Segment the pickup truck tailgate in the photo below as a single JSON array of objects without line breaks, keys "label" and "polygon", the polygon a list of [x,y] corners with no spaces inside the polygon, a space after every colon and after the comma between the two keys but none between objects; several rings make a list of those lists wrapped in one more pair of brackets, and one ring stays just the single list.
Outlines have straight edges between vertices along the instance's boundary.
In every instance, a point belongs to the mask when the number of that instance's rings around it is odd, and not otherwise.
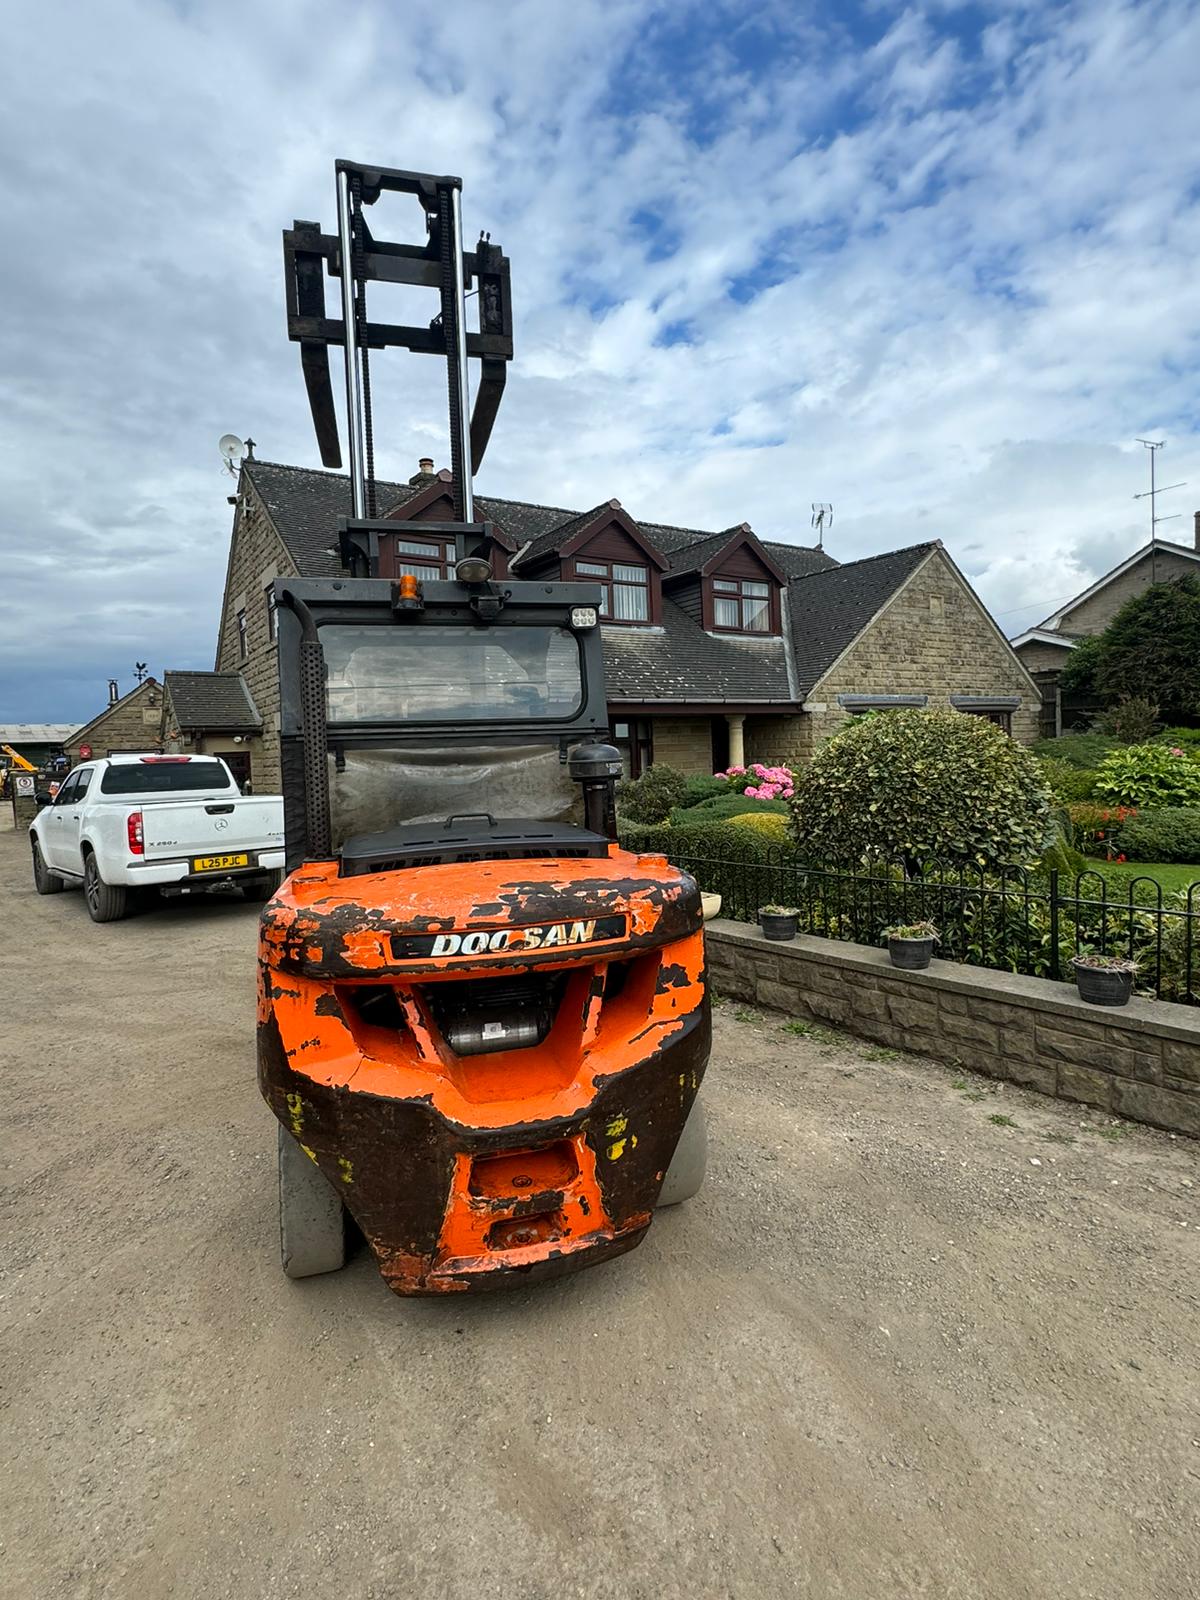
[{"label": "pickup truck tailgate", "polygon": [[250,853],[282,849],[284,832],[282,799],[277,796],[246,796],[237,798],[146,803],[143,808],[144,858],[149,861],[245,852]]}]

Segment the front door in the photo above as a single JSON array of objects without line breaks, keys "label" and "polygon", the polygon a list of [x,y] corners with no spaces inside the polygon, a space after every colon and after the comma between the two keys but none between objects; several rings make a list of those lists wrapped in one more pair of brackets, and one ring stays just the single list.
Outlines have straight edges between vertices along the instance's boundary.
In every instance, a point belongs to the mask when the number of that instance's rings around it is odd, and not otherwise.
[{"label": "front door", "polygon": [[251,759],[248,751],[243,751],[222,753],[221,758],[229,768],[242,793],[247,793],[251,775]]}]

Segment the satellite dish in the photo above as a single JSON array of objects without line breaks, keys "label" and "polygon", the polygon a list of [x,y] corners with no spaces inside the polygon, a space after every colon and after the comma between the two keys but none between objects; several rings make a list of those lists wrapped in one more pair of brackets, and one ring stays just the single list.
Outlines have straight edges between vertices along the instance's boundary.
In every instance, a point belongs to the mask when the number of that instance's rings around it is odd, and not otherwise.
[{"label": "satellite dish", "polygon": [[246,455],[247,447],[244,441],[236,435],[228,433],[220,438],[218,447],[228,469],[232,473],[236,473],[237,467]]}]

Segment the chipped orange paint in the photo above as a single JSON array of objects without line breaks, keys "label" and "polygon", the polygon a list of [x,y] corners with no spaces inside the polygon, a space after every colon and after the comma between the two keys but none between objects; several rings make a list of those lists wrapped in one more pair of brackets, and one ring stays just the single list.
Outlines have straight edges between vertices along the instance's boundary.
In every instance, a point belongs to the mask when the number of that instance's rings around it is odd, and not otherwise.
[{"label": "chipped orange paint", "polygon": [[[327,1177],[352,1154],[344,1198],[369,1237],[387,1281],[401,1294],[474,1287],[536,1269],[539,1276],[616,1253],[640,1239],[707,1059],[708,1018],[698,894],[692,881],[659,858],[639,857],[612,846],[607,858],[451,864],[342,878],[335,863],[308,863],[290,878],[262,915],[259,970],[260,1076],[264,1093],[278,1113],[281,1087],[311,1103],[304,1130]],[[381,1227],[378,1213],[403,1232],[402,1207],[389,1212],[387,1194],[365,1218],[357,1209],[380,1161],[405,1171],[405,1149],[342,1151],[338,1141],[385,1101],[429,1118],[430,1140],[449,1140],[440,1224],[421,1249]],[[459,1057],[441,1034],[430,999],[437,985],[534,973],[559,973],[566,981],[553,1023],[540,1045]],[[391,940],[440,934],[479,933],[620,917],[625,932],[586,943],[475,954],[397,956]],[[372,1024],[356,1009],[356,989],[392,990],[401,1026]],[[606,992],[612,964],[621,963],[623,985]],[[624,1136],[605,1134],[615,1114]]]}]

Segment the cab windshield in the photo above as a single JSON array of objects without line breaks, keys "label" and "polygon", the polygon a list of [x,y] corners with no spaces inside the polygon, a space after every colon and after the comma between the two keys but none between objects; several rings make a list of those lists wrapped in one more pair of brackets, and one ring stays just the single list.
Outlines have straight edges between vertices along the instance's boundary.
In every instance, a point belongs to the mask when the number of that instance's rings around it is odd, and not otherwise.
[{"label": "cab windshield", "polygon": [[431,623],[382,627],[327,624],[319,629],[326,670],[327,716],[330,724],[398,721],[436,724],[569,719],[581,710],[584,697],[580,647],[576,637],[568,628],[529,626],[466,627]]}]

